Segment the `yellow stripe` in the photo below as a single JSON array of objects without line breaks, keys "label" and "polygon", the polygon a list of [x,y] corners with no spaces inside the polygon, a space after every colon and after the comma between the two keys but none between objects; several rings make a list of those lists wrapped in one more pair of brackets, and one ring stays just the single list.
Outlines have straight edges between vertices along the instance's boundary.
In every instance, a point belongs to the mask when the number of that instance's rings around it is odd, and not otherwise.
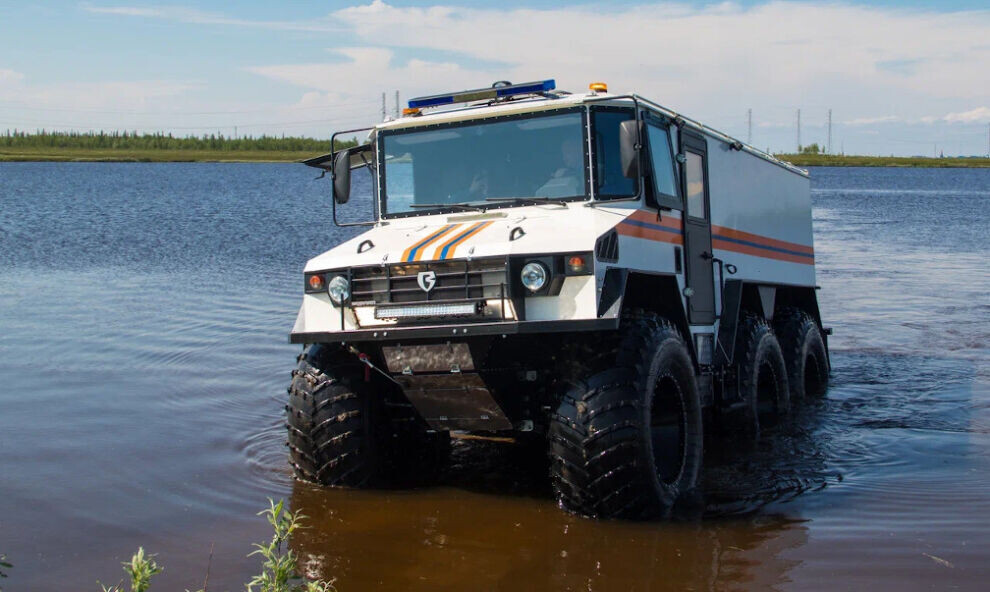
[{"label": "yellow stripe", "polygon": [[[442,245],[438,246],[434,254],[434,259],[445,259],[452,258],[455,254],[456,249],[463,240],[492,224],[490,220],[489,222],[476,223],[463,232],[462,232]],[[449,252],[445,253],[443,252],[449,248]]]},{"label": "yellow stripe", "polygon": [[450,230],[460,225],[449,225],[445,228],[440,230],[439,232],[435,232],[427,235],[426,239],[418,239],[404,251],[400,260],[402,261],[406,261],[410,260],[410,256],[414,250],[424,246],[433,239],[441,236]]},{"label": "yellow stripe", "polygon": [[451,225],[440,233],[435,235],[429,240],[421,245],[413,260],[418,261],[422,260],[424,253],[429,246],[462,225],[460,223],[455,225]]}]

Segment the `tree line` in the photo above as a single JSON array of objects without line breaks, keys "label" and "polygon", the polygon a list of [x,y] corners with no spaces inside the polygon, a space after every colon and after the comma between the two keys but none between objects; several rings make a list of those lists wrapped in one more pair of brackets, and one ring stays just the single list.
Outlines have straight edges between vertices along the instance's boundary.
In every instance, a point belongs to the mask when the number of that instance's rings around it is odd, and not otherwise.
[{"label": "tree line", "polygon": [[[7,129],[5,134],[0,134],[0,147],[21,148],[56,148],[142,150],[184,150],[237,151],[305,151],[312,152],[327,151],[330,141],[306,137],[276,136],[262,135],[257,137],[245,136],[234,138],[218,134],[177,137],[170,133],[143,133],[123,131],[101,132],[71,132],[38,130],[33,132]],[[345,141],[336,141],[336,148],[344,148],[356,145],[356,139]]]}]

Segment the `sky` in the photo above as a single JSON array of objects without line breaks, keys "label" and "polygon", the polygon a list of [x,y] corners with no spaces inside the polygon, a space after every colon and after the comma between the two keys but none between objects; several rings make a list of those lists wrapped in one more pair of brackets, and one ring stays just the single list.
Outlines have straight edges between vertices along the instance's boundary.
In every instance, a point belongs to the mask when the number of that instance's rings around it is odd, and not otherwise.
[{"label": "sky", "polygon": [[[363,127],[381,121],[381,95],[386,92],[390,114],[398,91],[403,102],[415,96],[488,86],[497,79],[518,82],[554,78],[558,88],[583,93],[591,81],[605,81],[612,92],[635,92],[773,153],[794,150],[798,142],[797,112],[800,108],[800,142],[826,144],[828,113],[831,109],[833,153],[910,155],[987,155],[990,138],[990,1],[823,1],[664,2],[444,1],[360,0],[352,2],[201,2],[153,3],[123,0],[75,2],[28,2],[0,0],[0,129],[167,131],[179,135],[303,135],[327,139],[333,131]],[[746,120],[752,110],[752,136]]]}]

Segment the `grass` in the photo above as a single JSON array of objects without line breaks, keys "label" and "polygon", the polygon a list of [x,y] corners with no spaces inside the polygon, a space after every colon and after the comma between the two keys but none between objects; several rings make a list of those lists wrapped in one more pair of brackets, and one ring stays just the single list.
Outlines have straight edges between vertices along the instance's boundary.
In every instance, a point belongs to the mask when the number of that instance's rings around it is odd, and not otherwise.
[{"label": "grass", "polygon": [[[265,543],[254,544],[255,550],[249,556],[259,555],[262,559],[261,572],[246,583],[247,592],[336,592],[331,582],[318,580],[306,580],[297,573],[298,558],[288,546],[288,542],[294,532],[302,527],[305,516],[299,512],[292,513],[284,508],[284,500],[277,502],[269,498],[269,507],[258,514],[265,517],[274,530],[272,539]],[[130,583],[130,592],[148,592],[151,586],[151,579],[165,570],[156,561],[154,555],[147,555],[143,548],[139,548],[129,561],[121,563]],[[103,592],[126,592],[122,581],[114,586],[100,585]],[[203,587],[197,592],[207,592],[209,584],[209,567]],[[5,558],[0,554],[0,566],[11,567],[1,561]]]},{"label": "grass", "polygon": [[921,167],[944,168],[983,168],[990,167],[990,158],[941,158],[919,157],[897,157],[812,154],[777,154],[776,157],[800,167],[815,166],[882,167]]},{"label": "grass", "polygon": [[[270,136],[230,138],[219,135],[206,135],[199,137],[175,137],[169,134],[139,134],[135,132],[88,133],[39,131],[31,133],[15,130],[0,135],[0,161],[109,161],[172,162],[207,161],[218,162],[291,162],[330,152],[330,140],[301,137],[276,137]],[[356,139],[337,142],[337,148],[355,145]]]}]

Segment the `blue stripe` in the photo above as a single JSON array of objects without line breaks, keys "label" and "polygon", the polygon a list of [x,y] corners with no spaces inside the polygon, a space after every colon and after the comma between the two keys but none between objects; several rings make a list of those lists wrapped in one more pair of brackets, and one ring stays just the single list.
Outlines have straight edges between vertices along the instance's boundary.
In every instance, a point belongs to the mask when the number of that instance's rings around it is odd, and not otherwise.
[{"label": "blue stripe", "polygon": [[681,235],[683,234],[681,230],[672,228],[635,220],[626,219],[622,223],[666,232],[677,235]]},{"label": "blue stripe", "polygon": [[718,234],[714,234],[713,237],[723,241],[749,246],[761,249],[773,251],[807,258],[814,259],[814,255],[797,251],[793,251],[777,247],[764,245],[757,243],[729,237]]},{"label": "blue stripe", "polygon": [[441,252],[440,260],[446,259],[448,251],[450,248],[454,247],[480,230],[485,227],[483,225],[478,227],[463,235],[459,238],[453,242],[445,246]]},{"label": "blue stripe", "polygon": [[438,231],[432,235],[424,239],[415,247],[410,251],[410,256],[405,260],[408,262],[414,261],[415,256],[422,246],[429,242],[441,234],[445,231],[449,229],[449,225],[442,228]]}]

